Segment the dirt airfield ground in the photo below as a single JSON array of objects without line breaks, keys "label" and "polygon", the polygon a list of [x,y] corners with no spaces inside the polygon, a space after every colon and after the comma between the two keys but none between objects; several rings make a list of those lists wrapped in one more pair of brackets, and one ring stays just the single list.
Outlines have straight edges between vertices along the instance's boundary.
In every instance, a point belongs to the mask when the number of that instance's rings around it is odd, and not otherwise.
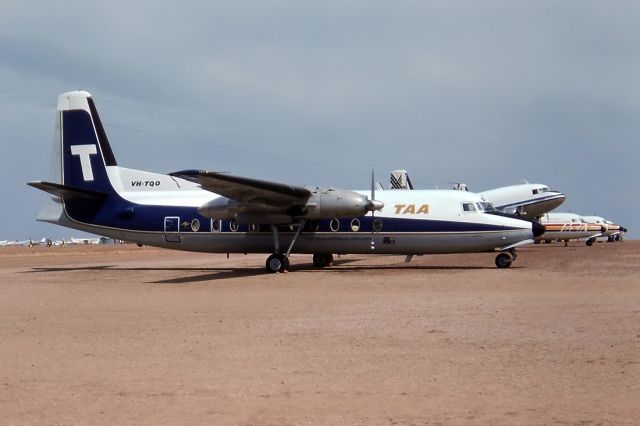
[{"label": "dirt airfield ground", "polygon": [[496,270],[491,254],[416,257],[409,265],[397,256],[344,256],[326,271],[312,268],[309,256],[293,256],[290,274],[263,274],[265,255],[207,255],[128,246],[91,246],[0,248],[0,424],[579,424],[640,424],[640,240],[586,247],[582,242],[524,247],[511,270]]}]

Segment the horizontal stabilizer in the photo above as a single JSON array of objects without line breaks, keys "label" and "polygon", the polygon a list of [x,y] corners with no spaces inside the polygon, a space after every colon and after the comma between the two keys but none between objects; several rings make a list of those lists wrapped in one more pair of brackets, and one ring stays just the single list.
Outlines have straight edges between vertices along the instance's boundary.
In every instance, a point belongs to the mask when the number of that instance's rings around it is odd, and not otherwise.
[{"label": "horizontal stabilizer", "polygon": [[27,184],[31,186],[59,197],[63,199],[79,198],[99,200],[106,198],[108,194],[101,192],[77,188],[50,182],[34,181]]}]

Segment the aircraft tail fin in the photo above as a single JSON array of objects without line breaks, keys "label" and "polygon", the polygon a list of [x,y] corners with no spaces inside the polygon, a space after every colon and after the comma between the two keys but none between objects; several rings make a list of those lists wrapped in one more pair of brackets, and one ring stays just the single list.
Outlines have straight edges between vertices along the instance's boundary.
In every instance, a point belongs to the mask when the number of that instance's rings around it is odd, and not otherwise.
[{"label": "aircraft tail fin", "polygon": [[405,189],[414,190],[413,185],[406,170],[395,170],[391,172],[390,181],[390,189]]},{"label": "aircraft tail fin", "polygon": [[98,192],[107,194],[114,192],[108,176],[107,167],[117,165],[116,161],[91,95],[84,91],[74,91],[64,93],[59,96],[57,109],[58,115],[57,130],[60,149],[60,184],[67,188],[69,194],[69,188],[73,188],[76,194],[80,191]]},{"label": "aircraft tail fin", "polygon": [[117,194],[109,177],[108,168],[117,164],[91,96],[87,91],[72,91],[60,95],[58,99],[56,126],[56,134],[50,181],[37,181],[27,183],[31,186],[46,192],[54,196],[38,214],[38,220],[74,227],[70,219],[79,220],[89,224],[111,195]]}]

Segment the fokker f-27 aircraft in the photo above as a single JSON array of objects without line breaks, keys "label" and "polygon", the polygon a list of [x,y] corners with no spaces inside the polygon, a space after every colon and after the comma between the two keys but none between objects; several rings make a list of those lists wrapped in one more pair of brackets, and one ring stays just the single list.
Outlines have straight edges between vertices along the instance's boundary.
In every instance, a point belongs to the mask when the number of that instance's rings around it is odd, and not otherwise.
[{"label": "fokker f-27 aircraft", "polygon": [[227,253],[272,253],[265,263],[269,272],[285,271],[289,264],[289,253],[312,253],[315,266],[327,266],[332,262],[333,254],[356,254],[371,253],[412,255],[441,253],[498,252],[496,263],[498,267],[508,267],[515,258],[515,247],[530,243],[545,230],[542,226],[521,220],[486,214],[478,204],[479,197],[458,191],[380,191],[376,200],[372,179],[371,192],[325,188],[302,187],[213,172],[190,170],[165,175],[119,167],[90,94],[82,90],[61,94],[58,100],[56,157],[57,173],[53,182],[36,181],[28,184],[53,195],[51,202],[38,214],[38,219],[80,230],[136,243],[182,250]]}]

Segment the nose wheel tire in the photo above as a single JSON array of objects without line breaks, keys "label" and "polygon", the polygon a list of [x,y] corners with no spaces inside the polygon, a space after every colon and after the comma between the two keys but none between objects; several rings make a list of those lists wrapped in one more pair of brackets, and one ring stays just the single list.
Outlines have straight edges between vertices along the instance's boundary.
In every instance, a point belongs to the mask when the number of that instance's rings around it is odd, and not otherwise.
[{"label": "nose wheel tire", "polygon": [[289,259],[285,255],[281,254],[273,254],[267,258],[266,264],[266,268],[268,272],[272,273],[281,272],[285,272],[289,265]]},{"label": "nose wheel tire", "polygon": [[313,262],[314,266],[323,268],[326,267],[331,266],[333,262],[333,255],[331,254],[321,253],[317,253],[313,255]]},{"label": "nose wheel tire", "polygon": [[514,260],[514,257],[509,253],[505,252],[498,254],[495,259],[495,263],[498,268],[509,268]]}]

